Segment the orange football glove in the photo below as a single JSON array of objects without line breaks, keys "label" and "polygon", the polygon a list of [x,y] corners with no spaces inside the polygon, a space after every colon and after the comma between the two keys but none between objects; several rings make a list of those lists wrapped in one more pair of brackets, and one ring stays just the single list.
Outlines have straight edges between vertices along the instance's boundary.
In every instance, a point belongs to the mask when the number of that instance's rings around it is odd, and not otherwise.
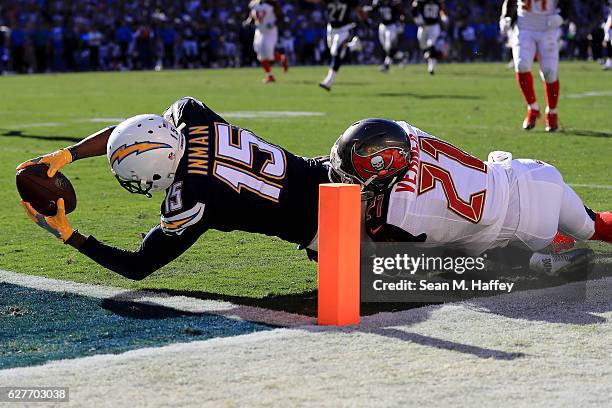
[{"label": "orange football glove", "polygon": [[49,168],[47,172],[48,177],[53,177],[57,171],[61,170],[64,166],[72,162],[73,158],[71,154],[68,149],[61,149],[52,153],[35,158],[27,161],[19,165],[16,169],[18,171],[26,167],[37,164],[47,164]]},{"label": "orange football glove", "polygon": [[75,230],[71,226],[66,216],[65,211],[64,201],[61,197],[57,202],[57,213],[53,216],[45,216],[37,212],[28,202],[22,201],[21,202],[29,218],[42,228],[50,232],[57,238],[65,242],[71,237]]}]

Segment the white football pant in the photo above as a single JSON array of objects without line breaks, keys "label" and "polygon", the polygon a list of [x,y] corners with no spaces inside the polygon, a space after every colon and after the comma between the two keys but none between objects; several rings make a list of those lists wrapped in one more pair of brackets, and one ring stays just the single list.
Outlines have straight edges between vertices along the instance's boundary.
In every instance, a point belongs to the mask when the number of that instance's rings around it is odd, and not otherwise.
[{"label": "white football pant", "polygon": [[554,83],[558,78],[559,50],[559,37],[560,33],[558,29],[542,31],[534,31],[515,29],[513,33],[512,47],[515,70],[522,73],[531,71],[533,63],[537,53],[542,79],[548,83]]},{"label": "white football pant", "polygon": [[439,36],[441,31],[439,24],[434,24],[428,25],[419,26],[417,33],[417,37],[421,50],[425,50],[429,48],[434,47]]},{"label": "white football pant", "polygon": [[386,25],[381,23],[379,24],[378,33],[380,43],[385,53],[389,54],[393,49],[397,47],[398,40],[399,34],[401,31],[400,27],[396,24]]},{"label": "white football pant", "polygon": [[510,241],[520,241],[533,251],[541,250],[550,244],[558,231],[579,241],[585,241],[591,238],[595,231],[594,222],[588,214],[582,201],[574,191],[565,183],[561,174],[555,167],[537,160],[520,159],[511,161],[511,169],[507,171],[510,179],[510,190],[511,200],[506,218],[504,229],[509,227],[508,223],[516,225],[514,236]]},{"label": "white football pant", "polygon": [[265,30],[256,29],[253,42],[253,47],[259,61],[268,60],[274,60],[274,53],[278,37],[278,32],[276,27],[271,29]]},{"label": "white football pant", "polygon": [[345,26],[338,28],[332,28],[330,24],[327,27],[327,43],[332,57],[338,56],[343,57],[346,50],[345,44],[351,39],[351,30],[355,25],[352,23]]}]

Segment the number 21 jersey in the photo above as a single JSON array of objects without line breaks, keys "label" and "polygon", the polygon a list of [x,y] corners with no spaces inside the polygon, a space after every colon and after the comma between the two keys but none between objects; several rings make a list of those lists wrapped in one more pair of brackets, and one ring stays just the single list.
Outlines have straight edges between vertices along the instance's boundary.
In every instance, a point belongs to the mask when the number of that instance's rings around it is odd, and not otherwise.
[{"label": "number 21 jersey", "polygon": [[486,163],[446,142],[436,138],[404,122],[397,122],[406,130],[411,142],[410,169],[401,181],[397,182],[389,193],[375,198],[378,202],[370,203],[367,216],[370,220],[369,233],[377,232],[376,218],[382,215],[382,222],[397,227],[413,236],[418,244],[429,247],[441,246],[465,250],[469,252],[479,253],[492,247],[498,238],[504,222],[509,200],[509,184],[506,170],[499,165]]},{"label": "number 21 jersey", "polygon": [[162,204],[161,227],[168,234],[181,234],[189,228],[194,228],[200,233],[208,229],[224,231],[239,230],[275,236],[287,241],[307,246],[317,233],[318,185],[328,181],[327,168],[315,160],[296,156],[277,146],[260,139],[251,132],[229,124],[221,117],[199,101],[188,97],[175,102],[163,116],[181,130],[186,138],[186,149],[173,184],[167,191],[166,198]]}]

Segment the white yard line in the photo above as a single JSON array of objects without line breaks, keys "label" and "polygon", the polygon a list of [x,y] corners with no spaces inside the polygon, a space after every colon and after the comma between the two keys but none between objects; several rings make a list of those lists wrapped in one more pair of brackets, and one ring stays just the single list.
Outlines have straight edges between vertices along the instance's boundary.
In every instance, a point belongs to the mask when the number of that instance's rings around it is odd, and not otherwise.
[{"label": "white yard line", "polygon": [[326,115],[322,112],[296,111],[238,111],[234,112],[230,112],[220,113],[219,115],[223,117],[234,118],[260,118],[264,119],[273,118],[284,118],[307,117],[318,117]]},{"label": "white yard line", "polygon": [[612,185],[605,185],[593,184],[573,183],[568,184],[572,187],[587,188],[595,189],[599,189],[612,190]]},{"label": "white yard line", "polygon": [[315,323],[315,319],[306,316],[248,306],[243,306],[221,301],[205,300],[183,296],[173,296],[149,292],[72,282],[0,270],[0,281],[34,289],[61,293],[66,292],[94,298],[105,299],[110,298],[167,307],[182,311],[196,313],[208,313],[220,315],[229,318],[289,327]]},{"label": "white yard line", "polygon": [[605,97],[612,96],[612,91],[588,91],[580,93],[570,94],[565,95],[565,98],[574,99],[579,99],[595,97]]},{"label": "white yard line", "polygon": [[[228,112],[220,113],[221,117],[247,119],[265,119],[288,118],[311,117],[318,117],[326,115],[322,112],[298,111],[237,111],[233,112]],[[66,122],[52,122],[32,123],[12,124],[6,125],[7,128],[12,129],[32,128],[41,127],[56,127],[66,125],[69,123],[87,122],[88,123],[103,123],[116,124],[121,122],[127,118],[119,117],[94,117],[92,118],[71,119]],[[57,117],[62,115],[53,115]]]},{"label": "white yard line", "polygon": [[62,122],[40,122],[42,123],[38,123],[16,124],[12,124],[6,125],[6,128],[10,129],[14,129],[16,130],[26,128],[48,127],[56,127],[61,126],[66,124]]}]

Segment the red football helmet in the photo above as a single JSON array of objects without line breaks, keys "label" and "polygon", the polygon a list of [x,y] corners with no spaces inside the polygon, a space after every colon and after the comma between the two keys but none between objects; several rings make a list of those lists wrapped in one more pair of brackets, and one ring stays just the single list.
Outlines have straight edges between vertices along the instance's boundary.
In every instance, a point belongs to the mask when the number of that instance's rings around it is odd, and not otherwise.
[{"label": "red football helmet", "polygon": [[407,135],[403,128],[394,121],[383,119],[366,119],[351,125],[336,142],[332,148],[330,160],[332,166],[331,173],[332,179],[337,181],[362,184],[366,190],[380,190],[390,186],[407,171],[410,165],[410,143]]}]

